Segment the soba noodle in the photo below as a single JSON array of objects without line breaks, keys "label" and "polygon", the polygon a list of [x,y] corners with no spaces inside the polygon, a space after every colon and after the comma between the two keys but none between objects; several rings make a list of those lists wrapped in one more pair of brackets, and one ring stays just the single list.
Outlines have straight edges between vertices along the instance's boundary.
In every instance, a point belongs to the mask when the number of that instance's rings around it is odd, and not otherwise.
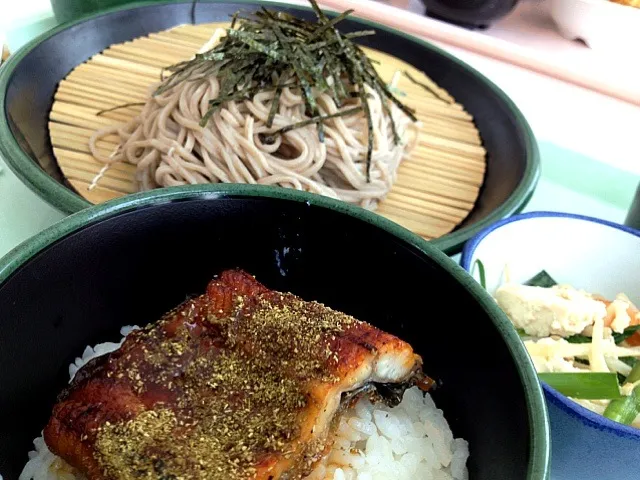
[{"label": "soba noodle", "polygon": [[[316,124],[310,124],[273,137],[273,143],[265,142],[267,136],[281,128],[306,119],[304,99],[300,93],[287,88],[283,88],[278,112],[270,129],[266,125],[274,92],[259,92],[250,100],[228,102],[214,113],[205,128],[199,122],[208,109],[209,101],[218,96],[219,82],[215,76],[199,80],[184,82],[163,93],[149,98],[141,113],[126,125],[104,128],[94,133],[90,140],[90,149],[95,158],[108,164],[124,161],[136,165],[138,188],[144,190],[177,185],[221,182],[277,185],[317,193],[373,209],[392,187],[399,163],[416,143],[418,130],[414,123],[394,105],[389,105],[398,133],[404,141],[395,146],[389,119],[383,110],[381,97],[370,88],[369,106],[373,125],[374,140],[371,161],[370,183],[366,180],[367,120],[362,111],[324,121],[326,140],[320,143]],[[111,156],[104,156],[96,146],[97,141],[114,132],[120,136],[121,144]],[[316,96],[320,115],[329,115],[340,111],[332,98],[324,92]],[[346,110],[360,104],[357,99],[339,109]]]}]

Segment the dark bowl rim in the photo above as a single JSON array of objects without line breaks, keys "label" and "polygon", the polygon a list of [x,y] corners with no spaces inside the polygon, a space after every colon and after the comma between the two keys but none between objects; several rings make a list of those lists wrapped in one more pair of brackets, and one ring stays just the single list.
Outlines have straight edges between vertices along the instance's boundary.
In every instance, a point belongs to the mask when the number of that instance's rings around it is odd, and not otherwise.
[{"label": "dark bowl rim", "polygon": [[[76,20],[62,24],[40,35],[13,54],[0,70],[0,155],[23,183],[41,198],[64,213],[70,214],[91,206],[90,202],[57,181],[50,176],[20,148],[10,129],[5,106],[7,89],[12,76],[20,61],[42,42],[71,27],[83,22],[119,11],[172,3],[190,3],[183,1],[157,0],[153,2],[138,2],[92,14],[86,15]],[[358,17],[353,18],[359,22],[403,38],[444,57],[453,63],[466,70],[490,91],[494,93],[515,118],[517,127],[522,130],[525,141],[525,168],[522,178],[515,189],[504,202],[488,215],[476,223],[461,228],[432,241],[442,250],[448,253],[458,253],[466,241],[485,227],[500,219],[520,212],[526,205],[532,196],[540,177],[540,158],[538,146],[532,129],[522,113],[506,93],[474,68],[433,44],[404,32]],[[259,0],[208,0],[208,3],[262,4]],[[311,11],[310,7],[278,2],[268,2],[269,6],[294,8],[302,10]],[[251,191],[253,185],[244,185],[246,191]]]},{"label": "dark bowl rim", "polygon": [[166,203],[205,199],[212,200],[223,198],[243,198],[252,197],[299,202],[331,210],[377,227],[429,257],[445,271],[461,284],[486,312],[506,344],[518,372],[525,395],[530,425],[530,448],[527,480],[545,480],[549,479],[550,457],[550,431],[546,403],[532,363],[522,343],[506,317],[491,298],[469,274],[436,247],[417,235],[393,222],[371,212],[334,199],[295,190],[261,185],[251,190],[247,190],[236,184],[218,184],[214,185],[192,185],[133,194],[90,207],[65,218],[16,247],[0,260],[0,286],[33,257],[42,253],[56,242],[88,226],[132,211]]},{"label": "dark bowl rim", "polygon": [[[608,227],[624,232],[640,239],[640,231],[627,226],[606,220],[578,214],[546,211],[536,211],[517,215],[501,220],[479,233],[466,243],[463,249],[459,265],[471,275],[473,267],[471,261],[476,250],[483,240],[494,231],[504,226],[514,222],[538,218],[565,218],[599,224]],[[620,437],[640,440],[640,428],[633,427],[621,424],[594,412],[571,400],[541,380],[542,387],[547,400],[572,417],[592,428],[610,433]]]}]

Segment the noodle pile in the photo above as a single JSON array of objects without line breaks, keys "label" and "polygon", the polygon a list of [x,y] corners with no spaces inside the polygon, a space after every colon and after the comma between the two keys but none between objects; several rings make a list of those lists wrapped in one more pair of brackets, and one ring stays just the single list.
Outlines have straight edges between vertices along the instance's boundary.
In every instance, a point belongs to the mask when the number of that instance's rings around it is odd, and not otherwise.
[{"label": "noodle pile", "polygon": [[[95,158],[106,163],[127,162],[137,166],[136,179],[140,190],[189,184],[214,183],[244,183],[282,186],[324,195],[371,209],[386,195],[395,180],[398,165],[416,144],[418,126],[394,105],[389,106],[401,143],[394,144],[389,118],[383,110],[382,99],[373,89],[367,89],[370,96],[368,102],[373,125],[374,140],[371,160],[370,183],[366,180],[367,120],[362,111],[325,120],[325,142],[320,142],[315,123],[268,138],[273,133],[285,126],[311,118],[305,112],[305,103],[300,92],[285,86],[280,97],[279,110],[270,129],[266,125],[275,91],[258,93],[250,100],[228,102],[214,113],[205,127],[200,126],[200,121],[209,109],[209,101],[217,97],[220,83],[215,76],[178,84],[167,91],[149,98],[140,114],[124,126],[109,127],[96,131],[90,139],[90,149]],[[315,96],[321,116],[351,109],[360,104],[359,98],[339,108],[327,93]],[[122,141],[112,156],[102,155],[96,146],[97,140],[116,132]]]},{"label": "noodle pile", "polygon": [[[334,25],[351,11],[331,21],[323,14],[314,0],[310,0],[318,18],[317,24],[263,9],[251,20],[234,18],[230,29],[219,29],[192,59],[170,67],[172,75],[153,86],[140,114],[124,125],[104,128],[95,132],[88,141],[92,156],[106,164],[89,187],[93,188],[112,163],[125,162],[135,165],[137,186],[141,190],[190,184],[215,183],[238,183],[274,185],[316,193],[372,209],[386,196],[394,182],[399,164],[417,143],[419,125],[413,111],[397,100],[381,79],[362,50],[351,42],[350,38],[376,33],[368,30],[341,35]],[[120,139],[117,149],[108,156],[98,150],[97,141],[115,133]]]}]

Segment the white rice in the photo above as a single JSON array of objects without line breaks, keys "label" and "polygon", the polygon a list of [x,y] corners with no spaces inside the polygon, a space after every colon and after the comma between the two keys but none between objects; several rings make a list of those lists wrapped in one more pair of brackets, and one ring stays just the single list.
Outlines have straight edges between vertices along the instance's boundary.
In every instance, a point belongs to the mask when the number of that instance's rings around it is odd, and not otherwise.
[{"label": "white rice", "polygon": [[306,480],[468,480],[466,463],[469,455],[468,443],[460,438],[454,438],[442,411],[438,409],[429,394],[425,395],[415,386],[405,392],[401,403],[393,408],[380,404],[373,404],[367,399],[362,399],[341,418],[335,437],[333,448],[326,461],[317,467]]},{"label": "white rice", "polygon": [[[463,439],[454,437],[444,416],[442,410],[438,409],[429,394],[424,395],[416,386],[405,392],[401,403],[393,408],[380,404],[373,404],[366,398],[358,401],[354,408],[345,413],[336,432],[332,451],[305,480],[468,480],[467,460],[469,456],[468,442]],[[78,473],[61,459],[50,452],[41,436],[34,440],[34,450],[29,453],[29,459],[18,480],[84,480]],[[128,334],[139,327],[124,326],[120,331],[124,338],[118,343],[101,343],[92,348],[87,347],[80,358],[70,365],[69,372],[71,380],[82,366],[92,359],[118,349]]]},{"label": "white rice", "polygon": [[[83,477],[63,460],[52,453],[48,448],[42,435],[34,440],[34,450],[29,452],[29,459],[19,477],[19,480],[82,480]],[[121,328],[120,332],[123,337],[119,343],[107,342],[99,344],[94,347],[87,346],[84,351],[81,357],[76,358],[74,362],[69,366],[70,382],[81,367],[94,358],[109,353],[118,349],[122,344],[129,333],[134,330],[139,329],[139,326],[125,326]]]}]

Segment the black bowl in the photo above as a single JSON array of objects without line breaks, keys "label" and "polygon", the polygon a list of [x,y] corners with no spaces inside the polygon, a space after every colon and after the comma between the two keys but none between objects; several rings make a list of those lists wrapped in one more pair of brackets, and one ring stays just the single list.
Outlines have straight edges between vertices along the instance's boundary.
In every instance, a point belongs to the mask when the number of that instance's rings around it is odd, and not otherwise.
[{"label": "black bowl", "polygon": [[[236,3],[200,2],[147,2],[85,17],[80,20],[60,26],[46,33],[14,54],[0,72],[0,152],[20,179],[45,200],[66,213],[73,213],[90,205],[65,180],[56,162],[50,143],[47,124],[54,94],[58,84],[75,67],[112,44],[122,42],[184,23],[201,23],[228,20],[231,14],[241,8],[251,10],[260,4],[249,2]],[[452,94],[474,117],[488,153],[488,163],[485,181],[474,209],[455,231],[437,240],[435,245],[449,253],[459,252],[463,243],[481,229],[504,217],[520,211],[529,200],[539,177],[539,159],[535,139],[525,119],[508,97],[486,78],[454,57],[424,41],[381,25],[361,20],[351,20],[340,23],[342,31],[353,31],[373,26],[377,35],[363,38],[360,43],[391,54],[426,72],[436,82]],[[310,9],[270,3],[274,7],[307,18],[314,17]]]},{"label": "black bowl", "polygon": [[510,13],[516,6],[519,0],[422,0],[426,8],[428,16],[447,21],[464,27],[484,29],[489,27],[493,23]]},{"label": "black bowl", "polygon": [[6,480],[16,480],[32,443],[47,420],[57,394],[68,381],[68,364],[89,345],[118,338],[119,327],[128,324],[145,325],[193,294],[201,293],[213,275],[231,266],[246,269],[271,288],[293,292],[307,299],[313,299],[372,323],[411,342],[424,359],[426,372],[442,383],[433,396],[451,424],[454,434],[470,441],[469,471],[471,480],[521,479],[538,480],[548,479],[549,431],[542,391],[527,353],[507,319],[484,290],[464,271],[434,247],[403,228],[372,213],[330,199],[280,188],[260,187],[250,193],[234,185],[175,188],[129,196],[74,214],[15,249],[0,264],[0,472]]}]

